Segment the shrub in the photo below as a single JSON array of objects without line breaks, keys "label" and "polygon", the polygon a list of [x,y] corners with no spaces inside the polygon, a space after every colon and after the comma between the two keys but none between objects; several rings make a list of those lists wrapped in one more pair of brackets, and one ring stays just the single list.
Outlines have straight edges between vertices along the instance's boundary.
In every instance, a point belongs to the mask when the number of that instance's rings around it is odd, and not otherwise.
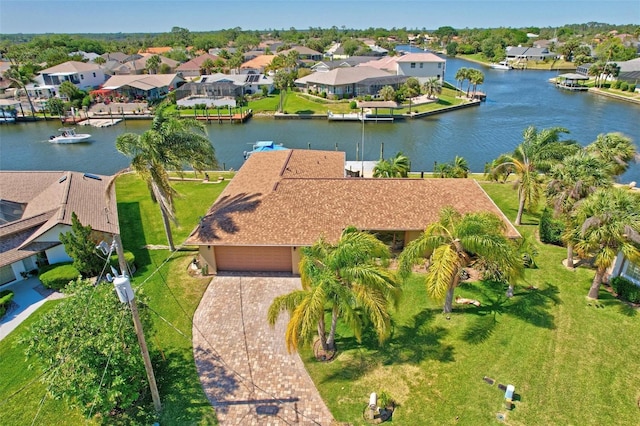
[{"label": "shrub", "polygon": [[627,279],[623,277],[615,277],[610,280],[610,284],[619,297],[630,302],[635,303],[640,303],[640,287],[636,285]]},{"label": "shrub", "polygon": [[621,85],[621,81],[620,80],[616,80],[613,84],[612,88],[613,87],[615,89],[619,89]]},{"label": "shrub", "polygon": [[324,92],[321,92],[321,97],[325,98],[326,100],[327,96],[327,92],[326,91],[322,91]]},{"label": "shrub", "polygon": [[70,263],[62,263],[60,264],[48,265],[48,267],[42,269],[39,278],[45,287],[55,290],[62,290],[69,282],[78,278],[82,274]]},{"label": "shrub", "polygon": [[539,229],[540,239],[543,243],[552,244],[562,246],[563,244],[561,237],[565,227],[564,223],[561,221],[553,218],[551,210],[545,207],[540,219]]},{"label": "shrub", "polygon": [[629,87],[629,84],[627,82],[623,81],[620,85],[620,90],[624,91],[628,91]]},{"label": "shrub", "polygon": [[631,92],[635,92],[636,90],[636,84],[630,84],[629,87],[629,91]]},{"label": "shrub", "polygon": [[371,101],[372,99],[371,95],[365,95],[364,100],[367,101]]},{"label": "shrub", "polygon": [[350,107],[350,109],[356,109],[357,107],[357,102],[355,101],[351,101],[349,105]]},{"label": "shrub", "polygon": [[0,306],[7,306],[12,299],[14,295],[14,292],[10,290],[3,290],[5,291],[0,291]]}]

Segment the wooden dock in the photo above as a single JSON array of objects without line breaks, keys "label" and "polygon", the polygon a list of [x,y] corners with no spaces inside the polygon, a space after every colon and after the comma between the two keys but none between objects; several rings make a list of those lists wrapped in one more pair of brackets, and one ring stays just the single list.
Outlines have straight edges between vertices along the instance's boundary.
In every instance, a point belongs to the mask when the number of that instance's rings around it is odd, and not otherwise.
[{"label": "wooden dock", "polygon": [[[252,110],[250,109],[241,113],[228,115],[218,114],[208,115],[210,114],[202,115],[197,115],[193,118],[200,121],[205,121],[208,123],[221,123],[225,122],[236,123],[245,123],[248,119],[252,117]],[[188,116],[183,116],[183,118],[188,118]]]}]

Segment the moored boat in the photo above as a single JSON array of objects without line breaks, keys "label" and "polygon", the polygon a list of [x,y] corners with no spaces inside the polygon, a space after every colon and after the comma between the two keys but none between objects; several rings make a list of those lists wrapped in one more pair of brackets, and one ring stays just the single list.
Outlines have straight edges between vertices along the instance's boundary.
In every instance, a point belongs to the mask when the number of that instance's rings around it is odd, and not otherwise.
[{"label": "moored boat", "polygon": [[289,149],[280,144],[277,144],[273,141],[257,141],[253,146],[252,151],[244,151],[244,158],[245,160],[252,154],[256,152],[265,152],[283,150]]},{"label": "moored boat", "polygon": [[490,67],[494,69],[503,70],[510,70],[513,68],[507,60],[504,60],[497,63],[494,63],[490,64]]},{"label": "moored boat", "polygon": [[63,127],[59,129],[60,135],[50,135],[49,142],[53,143],[66,144],[77,143],[86,141],[91,138],[92,135],[83,133],[80,134],[76,133],[74,128]]}]

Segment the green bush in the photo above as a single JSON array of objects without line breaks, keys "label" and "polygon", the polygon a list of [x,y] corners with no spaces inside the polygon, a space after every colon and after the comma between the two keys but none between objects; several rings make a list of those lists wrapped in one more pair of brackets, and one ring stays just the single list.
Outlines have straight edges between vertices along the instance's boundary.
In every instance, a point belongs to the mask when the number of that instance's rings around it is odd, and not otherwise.
[{"label": "green bush", "polygon": [[545,243],[562,246],[563,244],[561,237],[565,227],[564,223],[561,221],[553,218],[551,210],[545,208],[540,219],[539,230],[540,236],[540,240]]},{"label": "green bush", "polygon": [[14,295],[13,291],[7,290],[3,290],[5,291],[0,291],[0,318],[5,314],[10,303]]},{"label": "green bush", "polygon": [[352,108],[352,110],[357,108],[357,103],[356,101],[351,101],[349,104],[351,110]]},{"label": "green bush", "polygon": [[629,87],[629,91],[633,93],[634,91],[635,93],[636,88],[636,84],[630,84]]},{"label": "green bush", "polygon": [[619,297],[630,302],[635,303],[640,303],[640,287],[636,285],[627,279],[623,277],[615,277],[610,280],[610,284]]},{"label": "green bush", "polygon": [[620,90],[624,91],[628,91],[629,87],[629,84],[625,81],[623,81],[620,85]]},{"label": "green bush", "polygon": [[620,80],[616,80],[613,84],[612,88],[616,89],[620,89],[621,83],[621,81]]},{"label": "green bush", "polygon": [[78,278],[82,274],[70,263],[63,263],[59,264],[49,265],[45,268],[42,267],[39,278],[45,287],[55,290],[62,290],[69,282]]}]

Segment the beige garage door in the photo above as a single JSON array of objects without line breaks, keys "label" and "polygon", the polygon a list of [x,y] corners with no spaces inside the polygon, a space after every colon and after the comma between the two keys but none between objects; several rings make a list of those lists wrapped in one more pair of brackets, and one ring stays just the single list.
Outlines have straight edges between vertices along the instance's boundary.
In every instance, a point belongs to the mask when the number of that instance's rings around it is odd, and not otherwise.
[{"label": "beige garage door", "polygon": [[277,271],[291,272],[292,268],[291,247],[256,247],[216,246],[215,251],[216,265],[218,271],[266,271],[270,272]]}]

